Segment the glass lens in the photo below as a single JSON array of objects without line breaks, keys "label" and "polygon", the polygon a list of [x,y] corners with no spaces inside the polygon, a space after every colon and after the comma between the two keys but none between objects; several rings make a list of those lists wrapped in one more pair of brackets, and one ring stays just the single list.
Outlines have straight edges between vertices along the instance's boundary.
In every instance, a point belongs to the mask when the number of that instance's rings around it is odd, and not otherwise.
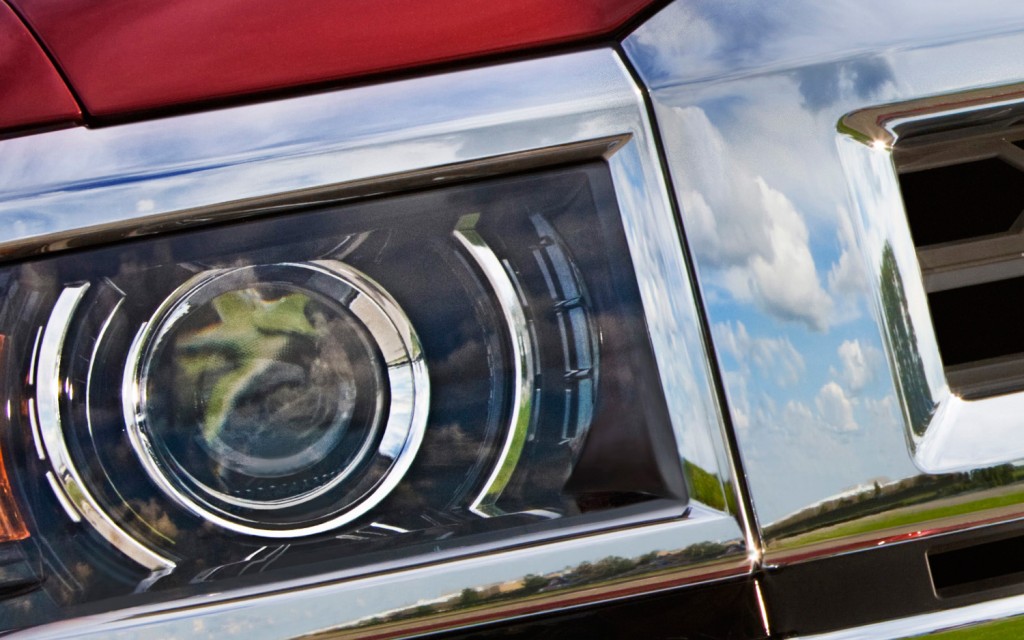
[{"label": "glass lens", "polygon": [[[360,395],[371,399],[371,410],[382,393],[379,360],[365,329],[343,305],[314,292],[272,282],[236,287],[219,277],[188,292],[168,312],[167,323],[158,327],[159,340],[141,365],[140,377],[146,390],[145,416],[151,443],[157,443],[182,474],[188,474],[208,491],[266,504],[302,497],[341,474],[372,434],[380,417],[376,410],[355,426],[351,425]],[[361,432],[344,447],[339,446],[349,430]]]}]

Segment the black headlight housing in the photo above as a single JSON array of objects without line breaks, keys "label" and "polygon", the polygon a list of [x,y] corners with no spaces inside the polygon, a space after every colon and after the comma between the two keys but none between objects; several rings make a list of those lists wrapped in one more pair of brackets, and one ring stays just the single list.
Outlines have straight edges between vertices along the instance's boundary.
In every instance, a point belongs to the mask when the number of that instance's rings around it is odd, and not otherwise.
[{"label": "black headlight housing", "polygon": [[297,207],[277,216],[201,228],[14,263],[0,271],[6,297],[0,314],[6,403],[11,408],[3,446],[11,489],[27,536],[0,545],[18,568],[0,588],[35,590],[25,624],[65,615],[70,606],[146,591],[156,599],[297,575],[429,558],[580,531],[681,515],[687,506],[685,485],[608,168],[594,162],[335,206]]}]

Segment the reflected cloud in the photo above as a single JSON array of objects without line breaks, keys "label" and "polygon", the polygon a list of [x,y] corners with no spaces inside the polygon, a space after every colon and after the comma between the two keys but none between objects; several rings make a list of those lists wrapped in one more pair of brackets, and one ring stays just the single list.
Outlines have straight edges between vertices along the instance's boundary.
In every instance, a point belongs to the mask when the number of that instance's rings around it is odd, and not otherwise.
[{"label": "reflected cloud", "polygon": [[886,86],[894,82],[893,70],[887,60],[879,56],[857,58],[840,64],[830,63],[802,67],[795,72],[803,104],[812,111],[819,111],[836,104],[841,96],[852,94],[862,99],[876,99]]},{"label": "reflected cloud", "polygon": [[837,350],[841,365],[840,369],[830,369],[830,373],[841,380],[853,391],[859,391],[875,379],[877,372],[882,370],[885,363],[882,351],[868,344],[863,343],[858,339],[843,341]]},{"label": "reflected cloud", "polygon": [[713,331],[717,348],[729,354],[749,373],[750,359],[762,375],[773,377],[780,386],[792,385],[797,383],[805,369],[804,359],[787,338],[783,337],[767,338],[750,336],[743,321],[715,323]]},{"label": "reflected cloud", "polygon": [[842,387],[834,381],[825,384],[821,389],[815,399],[815,403],[822,421],[824,425],[839,432],[855,431],[860,428],[853,416],[853,404]]},{"label": "reflected cloud", "polygon": [[[749,75],[759,69],[794,69],[812,60],[854,58],[864,51],[896,50],[930,43],[955,41],[1014,30],[1024,23],[1024,9],[998,0],[977,0],[972,3],[969,17],[959,11],[921,11],[915,3],[884,0],[836,0],[826,3],[809,0],[791,0],[755,5],[735,1],[695,0],[673,3],[624,42],[631,59],[640,61],[641,76],[654,88],[709,79]],[[884,68],[871,62],[848,70],[849,83],[862,92],[872,92],[889,80]],[[818,70],[819,81],[828,73]]]},{"label": "reflected cloud", "polygon": [[690,243],[699,259],[714,268],[712,278],[740,301],[753,303],[779,319],[802,323],[817,331],[824,331],[829,325],[833,302],[823,287],[809,245],[809,231],[804,219],[787,196],[767,183],[764,178],[747,169],[742,161],[733,155],[725,139],[703,110],[695,107],[673,108],[670,118],[663,124],[671,147],[679,148],[675,156],[682,164],[676,186],[685,215]]},{"label": "reflected cloud", "polygon": [[[900,92],[895,54],[866,56],[853,42],[896,37],[895,30],[847,32],[851,3],[823,5],[797,1],[751,9],[734,2],[675,2],[626,41],[627,53],[653,87],[652,93],[688,241],[696,263],[718,354],[730,412],[761,523],[767,523],[875,477],[907,478],[918,475],[905,439],[876,321],[867,311],[876,276],[868,277],[854,207],[847,198],[848,177],[836,151],[836,122],[843,113],[866,100],[886,103]],[[832,30],[804,30],[817,22],[828,23]],[[791,18],[797,4],[801,21]]]}]

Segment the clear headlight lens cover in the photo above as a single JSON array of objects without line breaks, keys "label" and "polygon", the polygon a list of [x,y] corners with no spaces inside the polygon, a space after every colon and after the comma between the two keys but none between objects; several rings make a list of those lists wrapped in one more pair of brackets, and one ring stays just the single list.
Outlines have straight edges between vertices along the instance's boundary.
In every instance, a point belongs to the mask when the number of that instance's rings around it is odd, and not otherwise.
[{"label": "clear headlight lens cover", "polygon": [[376,565],[436,557],[683,514],[687,494],[618,210],[605,164],[591,164],[334,206],[297,207],[285,215],[197,229],[11,264],[0,270],[3,391],[9,420],[2,444],[11,495],[3,495],[6,541],[0,543],[0,594],[23,602],[6,621],[7,628],[68,616],[68,607],[143,592],[156,599],[297,575],[358,572]]}]

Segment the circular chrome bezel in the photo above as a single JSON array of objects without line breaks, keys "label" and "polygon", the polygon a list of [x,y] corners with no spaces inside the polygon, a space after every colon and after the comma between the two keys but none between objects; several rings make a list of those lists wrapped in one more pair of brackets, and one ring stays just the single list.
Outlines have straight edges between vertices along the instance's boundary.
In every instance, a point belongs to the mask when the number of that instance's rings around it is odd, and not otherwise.
[{"label": "circular chrome bezel", "polygon": [[[378,504],[395,488],[411,465],[421,444],[426,426],[430,392],[428,374],[420,342],[410,322],[395,300],[378,284],[363,273],[339,261],[325,260],[299,263],[283,263],[208,270],[193,276],[168,296],[136,334],[129,350],[122,383],[122,402],[128,438],[147,475],[169,497],[192,513],[225,529],[242,534],[275,538],[294,538],[330,531],[361,516]],[[292,526],[271,526],[220,510],[197,496],[171,473],[155,449],[147,431],[145,366],[149,356],[188,310],[186,301],[190,295],[224,277],[271,266],[294,271],[300,281],[311,282],[319,280],[343,287],[349,292],[339,301],[365,328],[379,350],[386,370],[384,380],[391,397],[374,456],[387,462],[379,476],[360,479],[366,490],[338,508],[335,514]],[[294,506],[331,491],[350,477],[353,469],[367,460],[365,451],[360,451],[348,467],[322,486],[297,496],[273,501],[253,501],[222,494],[216,496],[225,503],[256,511]]]}]

